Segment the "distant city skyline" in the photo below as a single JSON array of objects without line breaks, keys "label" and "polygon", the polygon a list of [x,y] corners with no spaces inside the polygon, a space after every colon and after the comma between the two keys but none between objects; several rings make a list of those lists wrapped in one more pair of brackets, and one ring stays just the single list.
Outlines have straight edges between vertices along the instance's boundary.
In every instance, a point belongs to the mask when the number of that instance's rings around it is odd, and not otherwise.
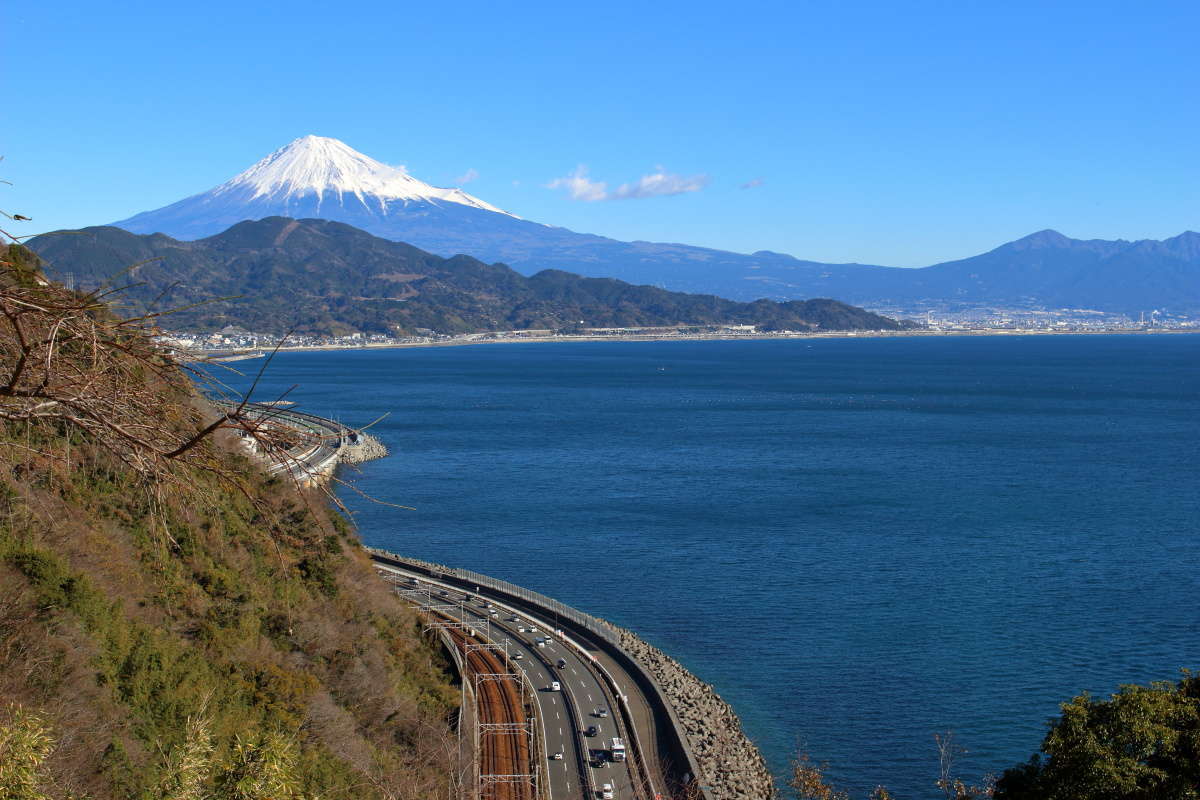
[{"label": "distant city skyline", "polygon": [[1200,60],[1191,41],[1200,13],[1195,3],[1116,4],[946,3],[742,4],[733,17],[725,6],[614,3],[594,10],[525,3],[518,10],[473,3],[448,11],[371,2],[289,3],[286,12],[219,1],[202,7],[109,7],[85,3],[13,6],[6,14],[11,32],[0,60],[12,112],[0,142],[0,209],[34,217],[5,227],[17,235],[107,223],[208,190],[301,135],[329,136],[437,186],[456,187],[526,219],[624,240],[678,242],[741,252],[772,250],[811,260],[917,266],[971,256],[1046,227],[1079,239],[1162,239],[1199,226],[1200,177],[1194,144]]}]

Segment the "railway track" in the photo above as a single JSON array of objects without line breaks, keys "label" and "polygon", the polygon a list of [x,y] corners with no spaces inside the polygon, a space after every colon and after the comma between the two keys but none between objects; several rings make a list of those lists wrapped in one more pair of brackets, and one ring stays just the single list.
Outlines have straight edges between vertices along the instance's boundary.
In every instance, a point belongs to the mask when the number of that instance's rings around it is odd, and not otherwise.
[{"label": "railway track", "polygon": [[480,723],[485,726],[510,726],[509,730],[485,727],[479,743],[479,773],[481,777],[477,797],[481,800],[537,800],[531,782],[514,777],[533,774],[534,766],[527,729],[531,721],[525,705],[520,679],[492,678],[514,671],[501,655],[493,650],[469,648],[477,641],[458,631],[450,630],[449,635],[464,656],[468,669],[463,680],[473,680],[477,676],[486,676],[475,684],[477,708]]},{"label": "railway track", "polygon": [[[469,606],[455,593],[467,591],[463,586],[428,580],[384,566],[380,572],[403,594],[414,594],[412,598],[424,612],[448,624],[444,633],[453,640],[460,654],[458,661],[469,685],[475,672],[521,674],[524,680],[515,687],[508,680],[509,688],[519,694],[536,672],[536,681],[556,679],[562,682],[563,691],[549,696],[533,695],[518,715],[504,710],[506,701],[495,694],[495,687],[479,691],[472,708],[487,705],[502,712],[504,718],[489,710],[486,717],[480,716],[481,733],[492,722],[528,720],[532,723],[523,742],[524,757],[532,760],[532,766],[516,767],[527,776],[536,771],[536,784],[526,780],[526,787],[493,787],[476,796],[484,798],[529,797],[544,800],[553,786],[554,797],[598,798],[601,783],[612,783],[620,800],[661,800],[699,796],[682,785],[662,787],[657,750],[644,751],[647,741],[652,749],[657,741],[652,726],[648,740],[614,675],[593,656],[594,648],[585,635],[576,641],[559,630],[545,651],[534,647],[530,635],[495,618],[490,621],[488,640],[508,646],[518,643],[527,660],[507,662],[498,645],[485,656],[468,658],[468,654],[482,650],[479,640],[458,629],[469,614],[487,620]],[[593,715],[578,708],[578,678],[587,673],[591,685],[582,690],[591,704],[607,707],[611,714],[604,726],[627,743],[627,759],[620,763],[626,772],[620,774],[604,763],[607,755],[605,740],[582,738]],[[504,769],[513,761],[515,743],[506,743],[507,753],[476,753],[489,761],[476,774],[497,775],[489,770]],[[507,607],[501,599],[500,612],[518,614],[549,631],[552,625],[519,605]],[[563,646],[562,654],[569,660],[567,668],[554,664],[559,653],[554,644]],[[570,766],[556,759],[542,763],[551,751],[563,753]],[[486,598],[477,585],[473,587],[481,606]],[[460,618],[447,610],[468,611]],[[566,740],[563,736],[565,727],[570,732]],[[494,618],[497,611],[488,605]],[[601,764],[592,762],[599,755]]]}]

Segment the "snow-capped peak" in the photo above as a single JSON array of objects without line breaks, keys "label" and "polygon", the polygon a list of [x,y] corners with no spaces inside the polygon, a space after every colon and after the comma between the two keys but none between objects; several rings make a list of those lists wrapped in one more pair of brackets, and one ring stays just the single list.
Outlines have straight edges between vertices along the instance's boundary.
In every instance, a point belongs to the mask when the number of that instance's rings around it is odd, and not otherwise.
[{"label": "snow-capped peak", "polygon": [[276,151],[214,190],[214,194],[249,191],[251,199],[266,198],[283,201],[310,194],[322,197],[327,193],[356,196],[366,205],[368,198],[376,199],[375,205],[386,206],[386,201],[445,201],[504,214],[508,213],[458,189],[434,187],[410,176],[404,168],[386,165],[355,150],[337,139],[308,135],[297,139]]}]

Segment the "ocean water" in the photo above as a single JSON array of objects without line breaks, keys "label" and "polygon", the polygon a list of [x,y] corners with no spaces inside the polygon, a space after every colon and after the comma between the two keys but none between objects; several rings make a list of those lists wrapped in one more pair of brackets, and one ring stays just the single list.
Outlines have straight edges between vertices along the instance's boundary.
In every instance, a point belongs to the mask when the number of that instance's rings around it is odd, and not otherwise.
[{"label": "ocean water", "polygon": [[360,425],[388,413],[372,430],[393,453],[352,476],[363,493],[416,510],[374,504],[342,491],[368,544],[487,573],[525,585],[634,629],[688,666],[732,703],[775,771],[782,775],[798,746],[830,764],[830,777],[860,796],[882,782],[907,799],[935,797],[936,732],[952,731],[963,748],[956,767],[966,779],[1001,771],[1034,753],[1059,703],[1084,690],[1105,695],[1122,683],[1176,678],[1181,667],[1200,667],[1200,335],[1164,336],[960,337],[718,342],[532,344],[279,355],[256,396],[267,400],[289,386],[301,409]]}]

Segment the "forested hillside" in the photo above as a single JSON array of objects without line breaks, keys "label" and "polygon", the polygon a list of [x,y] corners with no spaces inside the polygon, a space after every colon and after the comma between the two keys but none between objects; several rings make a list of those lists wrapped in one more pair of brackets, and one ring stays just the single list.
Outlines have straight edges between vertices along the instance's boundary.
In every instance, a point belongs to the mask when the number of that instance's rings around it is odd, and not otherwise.
[{"label": "forested hillside", "polygon": [[832,300],[739,303],[709,295],[692,295],[605,278],[587,278],[557,270],[546,270],[527,278],[502,264],[488,264],[464,255],[444,259],[406,244],[386,240],[336,221],[272,217],[254,222],[242,222],[217,235],[197,241],[180,241],[161,234],[138,235],[110,226],[38,236],[31,244],[47,261],[51,274],[89,289],[109,285],[131,285],[121,298],[133,311],[183,309],[162,319],[163,326],[179,330],[215,330],[231,324],[256,332],[340,335],[353,332],[410,333],[422,328],[449,334],[499,330],[677,325],[752,324],[766,330],[897,330],[899,322]]},{"label": "forested hillside", "polygon": [[452,760],[458,696],[443,651],[422,635],[418,621],[375,576],[350,527],[318,493],[304,493],[286,480],[270,479],[238,450],[228,429],[243,424],[236,414],[224,416],[202,399],[179,367],[156,352],[139,321],[120,322],[94,300],[43,281],[29,252],[13,246],[0,256],[0,644],[0,796],[67,798],[446,798],[453,792]]}]

